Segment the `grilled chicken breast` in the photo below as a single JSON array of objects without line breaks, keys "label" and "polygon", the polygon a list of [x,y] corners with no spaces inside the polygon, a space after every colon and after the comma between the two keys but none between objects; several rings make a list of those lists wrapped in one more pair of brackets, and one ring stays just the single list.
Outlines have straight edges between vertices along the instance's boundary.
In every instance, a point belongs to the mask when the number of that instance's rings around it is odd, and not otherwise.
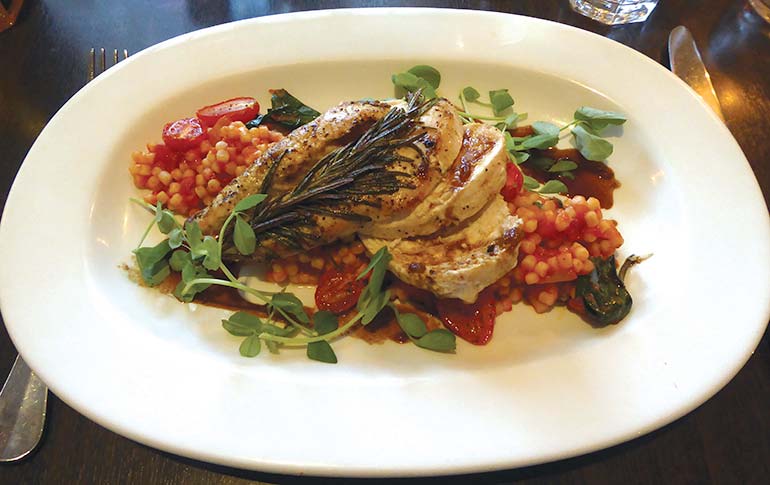
[{"label": "grilled chicken breast", "polygon": [[462,147],[452,164],[429,195],[421,200],[414,209],[406,213],[401,217],[375,218],[359,232],[364,235],[378,238],[391,239],[432,234],[444,227],[454,225],[474,215],[491,201],[505,184],[507,156],[504,138],[499,130],[487,124],[474,123],[465,126],[463,132]]},{"label": "grilled chicken breast", "polygon": [[511,214],[502,196],[496,194],[491,202],[470,219],[458,226],[451,227],[439,233],[424,237],[396,239],[361,238],[367,250],[372,254],[385,245],[392,256],[389,268],[398,278],[409,284],[430,291],[441,298],[458,298],[468,303],[473,303],[481,291],[513,269],[517,265],[518,247],[522,236],[520,217]]}]

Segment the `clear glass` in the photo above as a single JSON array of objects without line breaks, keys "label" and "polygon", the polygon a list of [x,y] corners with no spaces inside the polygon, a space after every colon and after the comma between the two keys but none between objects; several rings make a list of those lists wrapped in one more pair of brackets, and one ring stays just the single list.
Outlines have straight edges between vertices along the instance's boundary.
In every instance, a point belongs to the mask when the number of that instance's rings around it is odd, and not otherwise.
[{"label": "clear glass", "polygon": [[570,0],[570,4],[573,10],[596,21],[609,25],[617,25],[645,21],[651,13],[657,4],[659,0]]},{"label": "clear glass", "polygon": [[760,17],[762,17],[765,21],[770,22],[770,0],[749,0],[749,3]]}]

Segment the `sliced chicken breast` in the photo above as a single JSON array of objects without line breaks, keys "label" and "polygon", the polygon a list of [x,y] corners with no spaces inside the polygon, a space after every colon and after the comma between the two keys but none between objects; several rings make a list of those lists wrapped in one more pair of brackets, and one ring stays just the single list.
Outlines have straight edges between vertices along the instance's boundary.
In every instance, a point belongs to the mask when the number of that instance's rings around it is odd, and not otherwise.
[{"label": "sliced chicken breast", "polygon": [[399,279],[416,287],[428,290],[442,298],[458,298],[468,303],[474,303],[480,292],[514,268],[517,263],[518,249],[522,236],[521,219],[510,212],[507,204],[500,195],[495,195],[492,201],[464,223],[428,237],[405,238],[392,240],[368,237],[360,238],[367,249],[372,254],[385,245],[392,256],[389,268]]},{"label": "sliced chicken breast", "polygon": [[462,145],[456,158],[430,194],[424,198],[410,211],[405,213],[400,217],[377,217],[361,229],[361,234],[377,238],[390,239],[429,235],[443,228],[455,225],[474,215],[491,201],[499,192],[505,183],[506,173],[505,165],[508,161],[504,138],[500,130],[485,124],[475,123],[464,126],[463,132]]}]

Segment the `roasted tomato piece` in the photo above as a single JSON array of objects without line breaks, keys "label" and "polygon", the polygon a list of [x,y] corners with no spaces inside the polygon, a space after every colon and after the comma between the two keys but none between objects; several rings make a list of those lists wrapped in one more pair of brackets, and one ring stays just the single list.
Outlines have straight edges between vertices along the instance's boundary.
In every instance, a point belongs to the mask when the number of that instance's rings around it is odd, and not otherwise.
[{"label": "roasted tomato piece", "polygon": [[165,145],[172,150],[180,152],[188,150],[199,146],[202,141],[206,138],[206,132],[200,121],[196,118],[184,118],[165,125],[162,136]]},{"label": "roasted tomato piece", "polygon": [[330,268],[321,275],[315,294],[316,305],[319,310],[323,310],[335,313],[342,313],[354,307],[365,285],[364,279],[356,280],[358,275],[352,267],[344,271],[333,268]]},{"label": "roasted tomato piece", "polygon": [[513,163],[507,163],[506,168],[507,176],[505,185],[501,190],[501,194],[507,202],[512,202],[516,196],[520,193],[523,185],[523,175],[517,165]]},{"label": "roasted tomato piece", "polygon": [[490,291],[484,291],[479,296],[476,302],[472,304],[468,304],[458,299],[441,299],[437,301],[437,308],[441,321],[447,328],[458,336],[475,345],[485,345],[492,337],[496,315],[495,301]]},{"label": "roasted tomato piece", "polygon": [[195,113],[200,121],[206,126],[212,126],[222,117],[227,116],[230,121],[237,121],[246,122],[254,119],[259,112],[260,107],[258,103],[254,98],[247,97],[234,98],[215,104],[201,108]]}]

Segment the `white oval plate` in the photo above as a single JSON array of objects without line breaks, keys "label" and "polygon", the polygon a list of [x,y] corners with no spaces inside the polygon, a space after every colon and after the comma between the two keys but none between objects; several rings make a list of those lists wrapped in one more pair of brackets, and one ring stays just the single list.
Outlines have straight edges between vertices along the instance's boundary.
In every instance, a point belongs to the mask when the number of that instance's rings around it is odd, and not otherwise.
[{"label": "white oval plate", "polygon": [[[770,233],[767,210],[747,161],[727,129],[683,83],[647,57],[600,36],[542,20],[490,13],[416,9],[372,9],[312,12],[255,19],[194,32],[154,46],[109,70],[73,97],[48,124],[23,163],[5,207],[0,232],[0,299],[9,333],[23,357],[60,398],[94,421],[130,438],[173,453],[232,466],[293,474],[375,476],[461,473],[522,466],[584,453],[633,438],[674,420],[716,393],[742,367],[761,337],[770,308]],[[309,362],[300,350],[248,359],[237,356],[238,341],[220,328],[221,310],[184,305],[130,282],[118,265],[127,261],[149,217],[127,201],[136,194],[126,170],[130,152],[159,137],[163,122],[191,114],[199,106],[238,95],[256,95],[267,105],[267,88],[283,87],[320,110],[343,100],[392,95],[389,75],[418,63],[434,64],[443,74],[442,92],[451,97],[467,84],[485,90],[507,87],[531,120],[569,121],[576,106],[587,105],[622,111],[629,116],[610,162],[623,184],[612,212],[626,240],[621,254],[654,252],[654,257],[633,271],[628,284],[636,302],[631,315],[618,326],[596,331],[562,308],[542,316],[521,305],[500,318],[492,344],[482,348],[460,343],[457,355],[442,355],[392,343],[372,346],[351,338],[337,342],[338,366]]]}]

